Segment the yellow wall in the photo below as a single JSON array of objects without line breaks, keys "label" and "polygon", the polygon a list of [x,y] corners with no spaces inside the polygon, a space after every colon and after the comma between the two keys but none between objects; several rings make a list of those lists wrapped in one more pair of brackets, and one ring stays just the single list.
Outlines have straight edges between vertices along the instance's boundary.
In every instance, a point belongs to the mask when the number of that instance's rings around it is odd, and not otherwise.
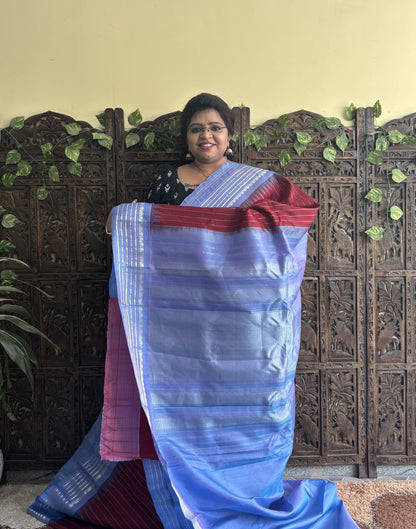
[{"label": "yellow wall", "polygon": [[290,0],[0,0],[0,127],[6,126],[12,117],[19,115],[29,116],[47,110],[54,110],[96,124],[94,116],[106,107],[122,107],[127,114],[139,106],[145,120],[182,108],[188,98],[203,90],[221,95],[232,107],[243,103],[251,108],[252,124],[258,124],[266,119],[303,108],[328,116],[332,115],[342,118],[344,109],[352,102],[357,106],[370,106],[379,98],[384,109],[381,122],[416,111],[414,59],[416,55],[416,1],[410,0]]}]

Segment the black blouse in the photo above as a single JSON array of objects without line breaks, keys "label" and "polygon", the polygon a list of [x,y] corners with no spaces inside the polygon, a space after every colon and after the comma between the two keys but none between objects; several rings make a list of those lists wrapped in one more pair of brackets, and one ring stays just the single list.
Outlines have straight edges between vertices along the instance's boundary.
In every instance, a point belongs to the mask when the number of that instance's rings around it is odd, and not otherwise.
[{"label": "black blouse", "polygon": [[192,188],[188,188],[181,183],[178,177],[177,169],[173,168],[157,177],[149,189],[146,198],[146,202],[150,203],[174,205],[180,205],[185,198],[194,190]]}]

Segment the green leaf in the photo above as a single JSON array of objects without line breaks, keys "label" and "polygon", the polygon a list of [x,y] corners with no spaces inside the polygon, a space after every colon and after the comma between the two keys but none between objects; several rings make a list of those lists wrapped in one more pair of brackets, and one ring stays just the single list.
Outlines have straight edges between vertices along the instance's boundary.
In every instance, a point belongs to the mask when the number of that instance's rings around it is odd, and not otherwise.
[{"label": "green leaf", "polygon": [[277,124],[282,127],[284,127],[292,124],[293,123],[293,119],[288,116],[289,115],[283,114],[285,115],[281,115],[277,120]]},{"label": "green leaf", "polygon": [[17,264],[22,265],[29,269],[30,269],[30,266],[26,263],[25,262],[15,258],[11,257],[0,257],[0,262],[6,262],[10,263],[12,262]]},{"label": "green leaf", "polygon": [[380,117],[382,113],[382,109],[381,104],[379,100],[377,100],[376,103],[375,102],[373,106],[374,112],[374,117],[376,118]]},{"label": "green leaf", "polygon": [[66,123],[65,128],[67,132],[70,136],[75,136],[79,134],[82,130],[82,128],[79,124],[74,122],[74,123],[67,124]]},{"label": "green leaf", "polygon": [[51,166],[50,166],[48,174],[51,181],[54,182],[59,182],[60,180],[58,168],[54,165],[53,165]]},{"label": "green leaf", "polygon": [[356,111],[357,111],[356,107],[352,102],[346,110],[346,118],[350,121],[354,120],[356,115]]},{"label": "green leaf", "polygon": [[289,164],[292,159],[292,157],[289,151],[287,150],[283,150],[279,152],[279,157],[278,155],[279,161],[279,162],[282,168]]},{"label": "green leaf", "polygon": [[390,142],[387,136],[383,135],[377,138],[375,146],[377,151],[386,151],[388,148],[390,144]]},{"label": "green leaf", "polygon": [[169,137],[167,138],[162,138],[162,145],[165,152],[170,153],[174,152],[175,146],[173,140]]},{"label": "green leaf", "polygon": [[5,269],[0,272],[0,278],[3,280],[10,280],[12,281],[18,278],[18,274],[16,274],[13,270],[7,269]]},{"label": "green leaf", "polygon": [[178,118],[176,119],[174,119],[169,125],[169,134],[173,137],[178,137],[180,134],[180,125],[181,127],[180,119]]},{"label": "green leaf", "polygon": [[244,140],[244,144],[246,147],[254,144],[256,139],[258,135],[254,130],[248,129],[244,134],[243,138]]},{"label": "green leaf", "polygon": [[109,150],[111,150],[113,143],[113,139],[108,135],[104,133],[95,132],[94,134],[93,132],[93,139],[97,141],[99,145]]},{"label": "green leaf", "polygon": [[36,189],[36,196],[38,200],[44,200],[48,197],[49,193],[45,186]]},{"label": "green leaf", "polygon": [[17,176],[16,174],[10,173],[4,173],[2,176],[2,181],[4,186],[8,188],[12,187]]},{"label": "green leaf", "polygon": [[21,157],[20,153],[16,150],[13,150],[9,151],[6,157],[6,165],[10,165],[19,163],[21,161]]},{"label": "green leaf", "polygon": [[101,113],[96,115],[96,117],[102,127],[105,127],[106,124],[105,119],[105,113],[103,112]]},{"label": "green leaf", "polygon": [[87,140],[84,138],[79,138],[77,139],[71,143],[72,148],[79,150],[81,150],[84,146]]},{"label": "green leaf", "polygon": [[283,138],[282,132],[277,130],[275,130],[269,133],[269,135],[270,137],[275,138],[278,142],[282,140]]},{"label": "green leaf", "polygon": [[324,118],[324,122],[327,128],[331,130],[334,130],[339,128],[342,127],[342,124],[339,118],[334,117]]},{"label": "green leaf", "polygon": [[80,154],[80,150],[76,148],[75,148],[71,145],[70,145],[65,148],[65,155],[72,161],[76,163],[78,160]]},{"label": "green leaf", "polygon": [[378,226],[374,226],[364,232],[373,240],[377,241],[382,239],[384,234],[384,232],[382,228]]},{"label": "green leaf", "polygon": [[405,137],[406,136],[399,131],[395,129],[392,130],[388,131],[388,137],[390,142],[394,144],[400,143]]},{"label": "green leaf", "polygon": [[16,248],[14,244],[13,244],[9,241],[6,239],[2,239],[4,240],[0,240],[0,254],[5,254],[9,253],[14,249]]},{"label": "green leaf", "polygon": [[156,147],[154,142],[155,138],[155,134],[154,132],[150,132],[146,134],[146,135],[143,142],[145,150],[149,151],[153,151],[156,150]]},{"label": "green leaf", "polygon": [[16,175],[19,176],[27,176],[31,173],[32,169],[32,167],[27,161],[21,160],[17,165],[17,170]]},{"label": "green leaf", "polygon": [[298,140],[299,144],[306,146],[312,141],[312,138],[309,133],[305,132],[296,132],[297,142]]},{"label": "green leaf", "polygon": [[334,163],[336,156],[336,151],[334,147],[330,146],[326,148],[325,148],[323,152],[323,157],[328,161],[332,163]]},{"label": "green leaf", "polygon": [[21,222],[15,215],[8,213],[3,216],[2,221],[1,223],[4,228],[12,228]]},{"label": "green leaf", "polygon": [[268,142],[268,138],[266,134],[261,134],[263,135],[258,134],[255,140],[254,145],[256,149],[258,152],[262,149],[266,147],[267,147]]},{"label": "green leaf", "polygon": [[19,116],[12,119],[9,126],[14,130],[21,130],[24,126],[24,118],[23,116]]},{"label": "green leaf", "polygon": [[136,133],[130,133],[128,134],[127,135],[125,141],[126,148],[129,148],[139,143],[140,139],[140,136]]},{"label": "green leaf", "polygon": [[325,118],[317,118],[312,122],[312,126],[315,128],[320,128],[324,126],[326,121]]},{"label": "green leaf", "polygon": [[363,197],[372,202],[376,202],[377,203],[381,201],[382,199],[382,191],[378,188],[373,188]]},{"label": "green leaf", "polygon": [[392,170],[392,180],[397,183],[401,183],[403,180],[407,179],[407,176],[402,173],[402,171],[396,168]]},{"label": "green leaf", "polygon": [[82,173],[82,165],[79,163],[74,162],[70,162],[67,167],[69,173],[80,177]]},{"label": "green leaf", "polygon": [[383,157],[381,152],[376,150],[369,153],[365,160],[366,161],[374,165],[380,164],[382,161]]},{"label": "green leaf", "polygon": [[1,216],[4,212],[5,214],[6,209],[2,206],[0,204],[0,214]]},{"label": "green leaf", "polygon": [[415,146],[416,144],[416,138],[411,136],[406,135],[403,139],[402,144],[408,146]]},{"label": "green leaf", "polygon": [[403,212],[401,208],[397,206],[392,206],[390,209],[389,213],[391,218],[394,220],[398,220],[403,216]]},{"label": "green leaf", "polygon": [[307,146],[304,144],[302,144],[297,141],[295,141],[293,145],[293,147],[297,154],[300,155],[307,149]]},{"label": "green leaf", "polygon": [[24,320],[16,316],[12,315],[8,315],[0,314],[0,321],[6,321],[16,326],[22,330],[26,332],[40,336],[56,347],[50,339],[43,333],[40,330]]},{"label": "green leaf", "polygon": [[19,339],[18,337],[9,332],[0,329],[0,343],[3,348],[10,359],[18,365],[18,366],[28,378],[33,389],[33,379],[32,368],[26,348]]},{"label": "green leaf", "polygon": [[43,156],[43,163],[46,164],[52,162],[53,158],[53,156],[52,151],[53,147],[51,143],[46,143],[40,146]]},{"label": "green leaf", "polygon": [[4,304],[0,306],[0,313],[7,313],[12,314],[19,315],[24,318],[31,319],[33,318],[33,314],[27,309],[24,307],[20,305],[12,304]]},{"label": "green leaf", "polygon": [[140,112],[138,108],[136,110],[131,113],[128,117],[128,122],[131,126],[136,127],[138,127],[142,122],[142,117]]},{"label": "green leaf", "polygon": [[337,135],[335,139],[336,144],[343,153],[348,145],[348,138],[346,134],[344,133]]}]

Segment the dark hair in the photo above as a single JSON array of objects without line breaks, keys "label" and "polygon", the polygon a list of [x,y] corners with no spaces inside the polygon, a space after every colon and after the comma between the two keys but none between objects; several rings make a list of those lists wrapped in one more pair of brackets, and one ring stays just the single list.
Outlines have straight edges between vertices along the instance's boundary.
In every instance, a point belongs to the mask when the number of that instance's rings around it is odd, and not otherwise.
[{"label": "dark hair", "polygon": [[234,118],[231,110],[227,104],[219,97],[208,93],[202,93],[190,99],[183,109],[181,117],[181,131],[182,141],[186,144],[187,131],[191,120],[194,114],[197,112],[208,109],[214,109],[219,113],[225,124],[230,135],[233,135],[234,131]]}]

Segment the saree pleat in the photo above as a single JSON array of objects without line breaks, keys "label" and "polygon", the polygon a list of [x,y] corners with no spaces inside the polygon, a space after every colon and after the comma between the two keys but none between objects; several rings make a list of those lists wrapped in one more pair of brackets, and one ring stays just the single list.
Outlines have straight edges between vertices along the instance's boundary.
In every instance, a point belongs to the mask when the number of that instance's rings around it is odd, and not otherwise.
[{"label": "saree pleat", "polygon": [[[322,480],[284,481],[283,475],[293,444],[295,403],[294,382],[300,337],[300,289],[306,258],[307,231],[320,206],[287,180],[271,172],[227,162],[179,206],[125,204],[114,208],[112,224],[114,265],[118,305],[109,309],[115,319],[122,317],[125,335],[109,334],[117,358],[106,359],[113,374],[108,379],[110,403],[105,404],[101,441],[101,454],[112,461],[139,457],[146,444],[139,412],[141,404],[151,429],[158,460],[106,462],[113,471],[78,510],[55,509],[69,516],[100,525],[94,506],[118,505],[125,492],[105,503],[114,486],[112,474],[119,475],[117,466],[138,463],[146,475],[146,491],[138,485],[132,485],[133,477],[126,471],[123,477],[128,489],[136,490],[136,501],[152,496],[151,521],[142,523],[154,523],[169,529],[199,529],[276,528],[297,529],[357,528],[336,493],[335,485]],[[143,515],[142,510],[134,515],[127,510],[122,516],[126,527],[141,527],[136,520]],[[54,508],[48,489],[36,503]],[[113,519],[104,527],[122,527]],[[30,508],[35,516],[40,507]]]}]

